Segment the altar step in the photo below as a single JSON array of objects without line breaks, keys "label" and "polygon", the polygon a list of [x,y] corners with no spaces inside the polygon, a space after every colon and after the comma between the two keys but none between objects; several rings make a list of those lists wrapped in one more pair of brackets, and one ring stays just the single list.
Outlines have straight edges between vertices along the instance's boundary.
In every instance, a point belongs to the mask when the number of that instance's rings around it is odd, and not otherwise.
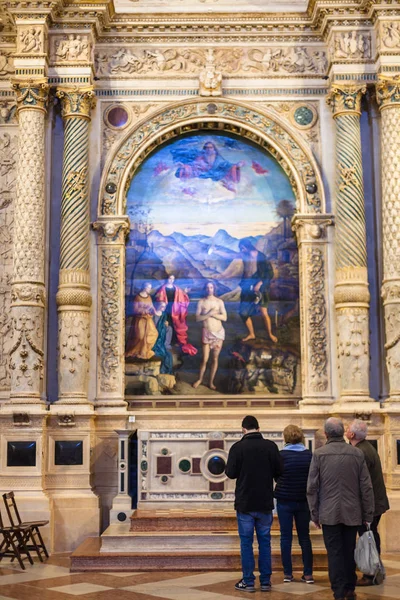
[{"label": "altar step", "polygon": [[[134,513],[130,526],[126,523],[115,523],[109,526],[100,538],[89,538],[75,550],[71,557],[71,571],[126,571],[179,570],[240,570],[240,546],[235,515],[231,512],[224,514],[207,514],[182,512],[161,514],[155,511],[151,514]],[[321,531],[311,530],[315,569],[326,569],[326,556]],[[281,568],[280,553],[280,537],[278,523],[275,517],[271,533],[273,565],[275,569]],[[293,560],[295,569],[301,568],[301,553],[294,536]]]}]

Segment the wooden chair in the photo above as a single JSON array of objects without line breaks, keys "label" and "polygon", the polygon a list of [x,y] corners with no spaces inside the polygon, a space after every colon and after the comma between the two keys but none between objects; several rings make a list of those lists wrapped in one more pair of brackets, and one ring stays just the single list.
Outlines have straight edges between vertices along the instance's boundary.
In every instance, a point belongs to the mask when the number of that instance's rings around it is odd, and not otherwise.
[{"label": "wooden chair", "polygon": [[3,494],[3,498],[10,523],[14,527],[21,527],[24,531],[24,543],[27,550],[35,550],[41,562],[43,562],[42,553],[48,558],[49,556],[40,532],[39,528],[48,524],[49,520],[43,520],[24,522],[21,519],[14,496],[14,492]]},{"label": "wooden chair", "polygon": [[0,561],[5,557],[11,557],[11,562],[17,559],[21,568],[25,571],[25,566],[22,561],[28,559],[32,565],[33,561],[25,542],[26,535],[29,531],[29,527],[17,526],[4,526],[4,525],[0,511],[0,534],[4,538],[0,545]]}]

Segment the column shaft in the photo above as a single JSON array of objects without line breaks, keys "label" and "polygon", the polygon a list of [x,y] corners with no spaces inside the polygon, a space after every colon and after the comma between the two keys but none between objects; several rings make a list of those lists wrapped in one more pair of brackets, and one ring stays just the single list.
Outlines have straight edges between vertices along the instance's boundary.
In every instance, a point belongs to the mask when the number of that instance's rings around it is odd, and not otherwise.
[{"label": "column shaft", "polygon": [[45,124],[48,87],[45,77],[37,80],[15,81],[13,85],[17,98],[19,131],[16,196],[15,203],[13,257],[12,305],[13,345],[10,352],[11,362],[11,404],[41,404],[41,399],[43,374],[45,290],[44,281],[45,251]]},{"label": "column shaft", "polygon": [[337,345],[340,386],[340,402],[370,400],[369,395],[369,298],[367,264],[366,233],[360,125],[361,99],[367,88],[353,85],[333,85],[328,101],[332,108],[336,126],[336,217],[335,256],[336,270],[335,303],[337,326]]},{"label": "column shaft", "polygon": [[393,402],[400,402],[400,75],[392,77],[381,76],[377,85],[377,98],[381,113],[381,121],[382,198],[383,246],[383,276],[382,295],[384,307],[385,328],[386,340],[385,346],[386,354],[386,362],[389,378],[389,400]]},{"label": "column shaft", "polygon": [[59,350],[58,363],[59,385],[59,402],[67,404],[88,404],[89,339],[90,335],[90,311],[91,303],[89,261],[90,207],[88,176],[90,111],[93,104],[93,88],[75,89],[62,88],[57,91],[57,95],[61,100],[65,124],[64,133],[64,153],[63,160],[59,287],[57,298],[59,318]]}]

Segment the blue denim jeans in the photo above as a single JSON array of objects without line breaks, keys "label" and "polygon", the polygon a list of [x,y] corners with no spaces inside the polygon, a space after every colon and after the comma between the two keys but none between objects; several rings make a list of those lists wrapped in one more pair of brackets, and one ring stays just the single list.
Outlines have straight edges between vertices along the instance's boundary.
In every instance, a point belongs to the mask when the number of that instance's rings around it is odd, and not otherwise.
[{"label": "blue denim jeans", "polygon": [[292,555],[293,519],[294,519],[300,546],[302,551],[303,569],[304,575],[312,575],[313,571],[313,556],[309,530],[310,514],[307,501],[299,502],[294,501],[284,502],[277,501],[277,510],[280,526],[281,538],[280,536],[281,554],[284,574],[288,575],[292,575]]},{"label": "blue denim jeans", "polygon": [[260,575],[260,581],[261,585],[265,585],[269,584],[272,571],[271,552],[271,528],[273,519],[272,512],[257,512],[243,513],[237,512],[238,529],[240,540],[242,569],[244,582],[248,585],[254,585],[255,577],[254,573],[255,563],[253,549],[254,528],[257,536],[259,550],[259,558],[258,563]]}]

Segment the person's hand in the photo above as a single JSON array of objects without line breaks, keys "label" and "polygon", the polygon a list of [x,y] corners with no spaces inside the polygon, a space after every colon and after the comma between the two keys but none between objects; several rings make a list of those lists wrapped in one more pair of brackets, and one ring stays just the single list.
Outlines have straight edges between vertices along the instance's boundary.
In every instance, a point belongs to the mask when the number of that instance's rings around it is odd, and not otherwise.
[{"label": "person's hand", "polygon": [[370,522],[364,521],[364,525],[368,528],[370,528],[372,523],[373,522]]},{"label": "person's hand", "polygon": [[319,521],[313,521],[314,526],[318,529],[321,529],[321,523],[320,525]]}]

